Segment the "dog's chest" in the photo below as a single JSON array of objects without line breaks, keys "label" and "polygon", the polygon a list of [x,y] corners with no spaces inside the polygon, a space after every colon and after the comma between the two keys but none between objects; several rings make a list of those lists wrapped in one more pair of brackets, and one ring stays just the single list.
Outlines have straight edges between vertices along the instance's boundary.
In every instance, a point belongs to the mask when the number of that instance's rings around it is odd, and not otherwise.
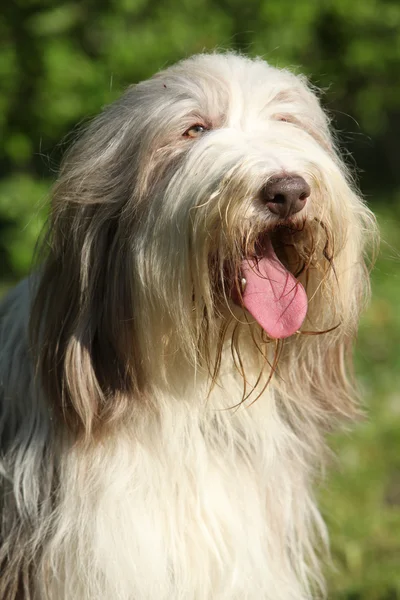
[{"label": "dog's chest", "polygon": [[[105,444],[80,465],[78,456],[71,455],[64,468],[63,497],[58,528],[63,536],[60,558],[68,572],[62,588],[56,590],[60,598],[80,597],[100,600],[117,599],[182,600],[282,599],[302,597],[286,565],[284,543],[285,513],[292,491],[282,486],[282,470],[289,467],[275,455],[276,437],[280,435],[278,422],[271,412],[269,423],[257,420],[255,415],[231,418],[227,413],[202,418],[185,409],[166,416],[161,425],[138,436],[128,431],[120,433],[119,438]],[[288,595],[295,584],[298,596]]]}]

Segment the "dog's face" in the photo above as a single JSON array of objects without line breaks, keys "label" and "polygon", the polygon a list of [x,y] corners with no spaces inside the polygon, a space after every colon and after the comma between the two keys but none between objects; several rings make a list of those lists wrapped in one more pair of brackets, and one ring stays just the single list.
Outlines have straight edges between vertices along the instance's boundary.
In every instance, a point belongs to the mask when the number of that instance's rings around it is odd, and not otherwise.
[{"label": "dog's face", "polygon": [[[146,100],[149,115],[157,114],[157,120],[148,122],[142,138],[145,148],[143,165],[139,169],[151,189],[152,200],[149,206],[149,218],[158,232],[145,251],[159,252],[154,264],[161,264],[166,255],[164,238],[167,234],[173,252],[186,255],[190,265],[188,272],[190,280],[182,287],[182,274],[174,256],[169,257],[176,266],[174,288],[183,290],[182,304],[191,300],[189,285],[193,288],[193,298],[204,300],[208,314],[213,315],[217,308],[236,314],[233,303],[246,308],[271,338],[287,338],[298,330],[307,312],[307,296],[292,274],[304,270],[304,257],[283,250],[294,245],[294,232],[306,228],[306,223],[322,215],[310,209],[311,199],[325,192],[322,168],[329,169],[333,152],[324,116],[314,96],[299,79],[289,73],[282,73],[260,61],[255,62],[232,56],[202,56],[185,62],[143,84],[139,92]],[[286,267],[278,260],[271,235],[284,255]],[[148,259],[144,253],[142,265],[146,266]],[[196,313],[203,315],[202,307],[197,306]],[[286,228],[280,235],[273,233]]]},{"label": "dog's face", "polygon": [[[183,361],[201,370],[206,362],[215,376],[225,338],[239,335],[236,328],[250,330],[256,347],[281,338],[298,353],[305,344],[305,337],[332,330],[328,348],[352,336],[366,284],[362,257],[366,232],[371,230],[371,216],[353,189],[332,143],[328,123],[315,94],[301,77],[268,66],[264,61],[230,55],[197,55],[131,88],[94,122],[68,155],[54,193],[52,244],[53,282],[56,265],[62,265],[65,286],[71,290],[70,323],[64,324],[57,343],[69,361],[78,360],[72,351],[71,337],[85,349],[87,361],[94,367],[97,388],[110,393],[121,387],[129,389],[131,379],[139,389],[159,377],[170,382],[173,360]],[[313,342],[314,353],[321,353],[321,342]],[[48,320],[54,329],[58,319]]]}]

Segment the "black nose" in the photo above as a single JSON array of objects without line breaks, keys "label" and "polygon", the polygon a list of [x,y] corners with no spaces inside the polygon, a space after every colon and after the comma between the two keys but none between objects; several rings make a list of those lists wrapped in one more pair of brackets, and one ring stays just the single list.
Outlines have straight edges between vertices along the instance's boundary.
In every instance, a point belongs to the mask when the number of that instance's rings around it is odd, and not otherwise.
[{"label": "black nose", "polygon": [[271,212],[278,215],[282,218],[286,218],[300,211],[305,205],[310,194],[310,187],[302,177],[297,175],[283,175],[270,178],[261,191],[261,198]]}]

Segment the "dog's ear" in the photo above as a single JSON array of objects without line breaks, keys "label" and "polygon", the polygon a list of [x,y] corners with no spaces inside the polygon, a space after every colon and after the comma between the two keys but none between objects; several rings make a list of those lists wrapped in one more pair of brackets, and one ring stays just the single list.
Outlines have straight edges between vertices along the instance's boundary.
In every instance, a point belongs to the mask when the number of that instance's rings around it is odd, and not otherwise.
[{"label": "dog's ear", "polygon": [[133,298],[132,232],[135,217],[130,207],[135,206],[135,171],[137,167],[138,143],[135,135],[130,135],[135,129],[134,116],[124,113],[124,105],[114,105],[93,122],[68,153],[63,162],[59,178],[53,190],[48,233],[43,245],[46,257],[37,274],[38,282],[32,309],[30,326],[35,360],[38,371],[39,385],[71,428],[89,435],[94,429],[118,418],[124,411],[128,396],[132,397],[142,386],[142,376],[135,344],[135,320]]}]

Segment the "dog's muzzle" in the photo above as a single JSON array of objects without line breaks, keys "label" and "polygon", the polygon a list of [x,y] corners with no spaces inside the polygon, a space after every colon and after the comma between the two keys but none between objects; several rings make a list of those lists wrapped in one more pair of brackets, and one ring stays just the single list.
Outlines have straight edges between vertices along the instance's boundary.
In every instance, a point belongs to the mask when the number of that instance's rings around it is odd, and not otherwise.
[{"label": "dog's muzzle", "polygon": [[[299,330],[307,314],[308,302],[306,291],[298,280],[282,263],[277,256],[272,243],[269,230],[262,237],[255,256],[245,256],[241,263],[239,275],[236,288],[239,293],[233,295],[234,301],[244,307],[256,320],[271,338],[279,339],[289,337]],[[303,209],[311,192],[310,187],[303,177],[296,174],[280,174],[270,178],[261,190],[260,197],[262,201],[272,213],[278,216],[279,220],[277,226],[291,223],[291,217]]]}]

